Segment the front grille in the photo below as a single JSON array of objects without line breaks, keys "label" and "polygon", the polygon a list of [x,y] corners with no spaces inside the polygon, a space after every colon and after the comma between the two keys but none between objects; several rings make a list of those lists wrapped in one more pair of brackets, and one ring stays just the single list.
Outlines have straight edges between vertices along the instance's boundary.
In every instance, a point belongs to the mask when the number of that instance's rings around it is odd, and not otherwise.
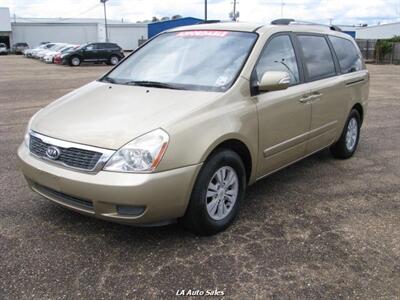
[{"label": "front grille", "polygon": [[[71,147],[69,148],[64,148],[59,146],[55,146],[59,149],[60,153],[57,159],[55,159],[52,161],[64,164],[69,167],[81,169],[86,170],[93,170],[101,157],[103,153],[88,150]],[[48,159],[46,152],[47,148],[53,145],[44,142],[39,138],[33,135],[30,135],[29,150],[35,155],[39,157]]]},{"label": "front grille", "polygon": [[36,183],[32,183],[33,188],[37,190],[37,191],[45,196],[52,198],[54,198],[59,201],[69,205],[84,208],[89,210],[93,210],[93,203],[90,201],[72,196],[54,190]]}]

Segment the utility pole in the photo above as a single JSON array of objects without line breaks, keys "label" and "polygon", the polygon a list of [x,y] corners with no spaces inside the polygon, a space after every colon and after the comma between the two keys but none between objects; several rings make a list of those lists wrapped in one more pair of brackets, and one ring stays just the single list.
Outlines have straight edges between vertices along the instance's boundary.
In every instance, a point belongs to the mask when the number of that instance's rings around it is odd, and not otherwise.
[{"label": "utility pole", "polygon": [[232,21],[236,22],[238,17],[239,17],[239,12],[236,11],[237,4],[237,0],[233,0],[233,11],[229,13],[229,17],[230,17]]},{"label": "utility pole", "polygon": [[236,0],[234,0],[233,3],[233,21],[236,21]]},{"label": "utility pole", "polygon": [[207,22],[207,0],[205,0],[204,5],[204,10],[205,8],[204,15],[204,21]]},{"label": "utility pole", "polygon": [[109,0],[100,0],[101,4],[102,2],[104,6],[104,14],[105,28],[106,42],[109,42],[108,35],[107,21],[106,10],[106,2]]},{"label": "utility pole", "polygon": [[283,0],[281,0],[281,18],[283,18],[283,12],[285,4]]}]

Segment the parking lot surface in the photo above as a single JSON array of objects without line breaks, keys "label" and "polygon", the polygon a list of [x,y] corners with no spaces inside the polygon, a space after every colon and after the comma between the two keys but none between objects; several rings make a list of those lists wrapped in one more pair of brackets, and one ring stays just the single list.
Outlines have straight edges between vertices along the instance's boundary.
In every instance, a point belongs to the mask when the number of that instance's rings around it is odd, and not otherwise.
[{"label": "parking lot surface", "polygon": [[99,77],[110,67],[95,65],[76,68],[48,65],[18,56],[9,55],[0,59],[0,299],[47,298],[51,299],[102,298],[173,298],[179,289],[223,292],[226,298],[318,299],[323,298],[396,299],[400,294],[400,66],[369,66],[371,77],[370,103],[358,151],[351,160],[336,160],[325,150],[270,176],[250,187],[237,221],[227,231],[212,237],[196,237],[176,225],[157,228],[137,228],[108,223],[80,215],[57,206],[30,191],[18,169],[16,151],[21,142],[29,118],[42,107],[71,90]]}]

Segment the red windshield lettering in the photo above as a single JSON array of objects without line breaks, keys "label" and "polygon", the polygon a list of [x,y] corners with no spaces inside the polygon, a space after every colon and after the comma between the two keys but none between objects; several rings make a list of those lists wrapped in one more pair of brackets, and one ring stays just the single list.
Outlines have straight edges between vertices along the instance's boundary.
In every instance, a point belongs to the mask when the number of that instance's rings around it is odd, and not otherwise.
[{"label": "red windshield lettering", "polygon": [[228,31],[210,30],[194,30],[192,31],[182,31],[177,33],[177,36],[184,37],[201,37],[205,36],[216,37],[226,37],[224,36],[228,35]]}]

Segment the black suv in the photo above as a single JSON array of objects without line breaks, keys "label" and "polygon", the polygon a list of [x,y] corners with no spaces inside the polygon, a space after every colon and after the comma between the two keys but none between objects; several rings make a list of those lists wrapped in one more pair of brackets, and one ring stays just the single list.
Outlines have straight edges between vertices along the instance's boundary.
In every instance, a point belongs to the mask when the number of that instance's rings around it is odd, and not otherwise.
[{"label": "black suv", "polygon": [[72,66],[79,66],[83,62],[105,62],[110,65],[116,65],[124,56],[123,52],[121,47],[116,44],[112,43],[89,43],[81,46],[73,51],[67,52],[62,58],[62,64],[68,64]]}]

